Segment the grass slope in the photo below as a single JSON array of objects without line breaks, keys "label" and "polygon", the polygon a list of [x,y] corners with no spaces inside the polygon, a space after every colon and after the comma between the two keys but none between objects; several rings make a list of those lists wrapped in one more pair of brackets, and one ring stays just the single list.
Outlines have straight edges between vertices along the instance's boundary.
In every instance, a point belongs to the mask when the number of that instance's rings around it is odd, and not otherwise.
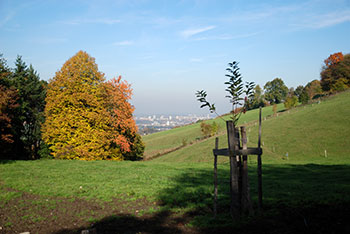
[{"label": "grass slope", "polygon": [[[166,131],[164,131],[144,136],[143,137],[146,146],[145,153],[145,158],[149,158],[177,148],[182,146],[184,141],[188,144],[195,143],[202,137],[200,127],[200,123],[196,123],[185,126],[176,128]],[[252,110],[244,114],[239,121],[239,124],[247,123],[253,121],[257,120],[258,110]],[[226,132],[226,122],[219,118],[212,120],[204,121],[210,124],[214,121],[219,125],[219,134],[222,134]],[[263,118],[273,114],[272,106],[263,108]],[[278,104],[278,111],[284,110],[283,104]],[[222,119],[229,120],[230,116],[224,116]]]},{"label": "grass slope", "polygon": [[[298,107],[291,110],[282,112],[276,117],[267,118],[262,124],[263,160],[267,163],[312,163],[341,164],[350,162],[350,149],[349,145],[350,141],[350,92],[344,92],[318,103]],[[154,160],[165,162],[212,162],[213,159],[212,150],[214,146],[214,136],[202,142],[188,146],[174,152],[165,155]],[[248,144],[253,147],[257,145],[258,125],[251,125],[247,127]],[[247,116],[243,115],[240,123],[248,117],[249,120],[257,119],[258,115],[257,111],[250,111]],[[227,147],[227,139],[225,134],[219,137],[220,147]],[[263,114],[268,115],[268,108],[263,108]]]}]

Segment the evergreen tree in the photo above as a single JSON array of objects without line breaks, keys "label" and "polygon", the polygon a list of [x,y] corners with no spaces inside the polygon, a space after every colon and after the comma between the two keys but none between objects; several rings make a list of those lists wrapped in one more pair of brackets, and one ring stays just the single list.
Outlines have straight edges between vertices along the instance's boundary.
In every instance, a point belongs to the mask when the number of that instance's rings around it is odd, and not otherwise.
[{"label": "evergreen tree", "polygon": [[18,93],[18,100],[19,106],[17,109],[16,117],[14,126],[14,130],[16,134],[16,153],[17,157],[34,159],[39,158],[38,152],[41,144],[41,125],[44,121],[44,117],[43,113],[45,105],[46,87],[46,81],[41,81],[37,73],[31,65],[28,67],[23,60],[21,56],[18,56],[15,65],[11,80],[12,84],[16,89]]},{"label": "evergreen tree", "polygon": [[11,71],[7,64],[7,61],[4,59],[2,54],[0,54],[0,85],[4,86],[5,87],[10,87],[10,83]]}]

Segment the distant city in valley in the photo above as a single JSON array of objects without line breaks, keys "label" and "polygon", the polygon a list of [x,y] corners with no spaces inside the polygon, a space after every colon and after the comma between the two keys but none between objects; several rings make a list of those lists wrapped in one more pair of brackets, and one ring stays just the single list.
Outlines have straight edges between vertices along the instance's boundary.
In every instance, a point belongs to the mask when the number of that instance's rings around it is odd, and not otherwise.
[{"label": "distant city in valley", "polygon": [[146,135],[152,133],[171,129],[175,127],[181,126],[197,122],[197,121],[210,119],[214,117],[215,116],[210,114],[204,115],[189,114],[187,115],[138,115],[134,117],[137,127],[138,125],[139,133],[142,135]]}]

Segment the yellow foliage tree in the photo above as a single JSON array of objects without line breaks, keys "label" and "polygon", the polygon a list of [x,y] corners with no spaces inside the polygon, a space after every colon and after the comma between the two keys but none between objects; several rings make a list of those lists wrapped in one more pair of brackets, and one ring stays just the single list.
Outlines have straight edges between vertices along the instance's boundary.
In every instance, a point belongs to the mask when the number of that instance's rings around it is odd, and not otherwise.
[{"label": "yellow foliage tree", "polygon": [[[127,103],[131,106],[127,101],[130,97],[126,98],[117,92],[118,87],[110,82],[105,82],[104,74],[98,71],[98,67],[94,59],[85,52],[79,51],[76,55],[69,59],[56,74],[54,78],[49,82],[48,86],[45,112],[46,120],[43,126],[43,138],[50,147],[54,158],[65,159],[96,160],[102,159],[123,160],[123,153],[130,152],[130,146],[133,144],[124,137],[126,129],[123,124],[119,124],[119,129],[116,129],[115,122],[120,121],[124,123],[127,118],[119,119],[111,114],[117,112],[117,114],[124,113],[131,119],[133,109],[123,108],[117,105],[113,107],[111,104],[123,103]],[[134,127],[132,134],[136,135],[136,126],[133,121]],[[131,95],[131,89],[128,95]]]}]

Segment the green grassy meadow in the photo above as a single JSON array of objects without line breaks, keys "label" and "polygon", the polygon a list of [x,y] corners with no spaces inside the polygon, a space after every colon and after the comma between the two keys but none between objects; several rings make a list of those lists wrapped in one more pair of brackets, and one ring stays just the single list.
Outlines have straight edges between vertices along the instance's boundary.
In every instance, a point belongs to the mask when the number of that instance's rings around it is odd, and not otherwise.
[{"label": "green grassy meadow", "polygon": [[[262,109],[263,116],[270,116],[262,121],[262,147],[264,152],[263,159],[265,163],[292,164],[318,163],[325,164],[339,164],[350,163],[350,147],[348,147],[350,140],[350,92],[344,92],[318,103],[302,106],[286,111],[279,106],[280,111],[276,117],[272,116],[272,107],[266,107]],[[212,162],[213,157],[212,152],[215,142],[215,136],[197,144],[193,144],[168,154],[156,159],[156,161],[171,162]],[[245,124],[247,129],[248,145],[252,147],[257,146],[258,128],[258,124],[249,122],[258,119],[258,110],[253,110],[242,116],[238,125],[244,125],[245,122],[250,124]],[[219,148],[227,148],[227,138],[225,130],[219,137]],[[249,159],[253,162],[256,158],[252,157]],[[222,159],[222,162],[227,162],[227,159]],[[225,125],[224,121],[216,120],[221,122]]]},{"label": "green grassy meadow", "polygon": [[[143,139],[145,143],[146,147],[145,152],[145,157],[152,157],[177,148],[183,146],[184,141],[188,144],[198,143],[196,142],[202,137],[200,127],[200,123],[195,123],[193,124],[173,129],[166,131],[160,132],[144,136]],[[242,115],[238,123],[239,124],[249,123],[257,120],[258,114],[258,109],[246,112],[248,113]],[[214,120],[219,126],[219,135],[226,134],[226,125],[225,120],[229,120],[231,116],[227,115],[222,118],[218,117],[213,120],[204,121],[207,123],[212,124]],[[265,118],[273,114],[272,106],[263,108],[263,112],[262,117]],[[278,111],[283,111],[284,107],[283,104],[279,104],[277,108]]]},{"label": "green grassy meadow", "polygon": [[[33,161],[0,161],[0,211],[24,194],[33,194],[43,198],[54,197],[100,202],[108,202],[116,198],[130,202],[145,199],[155,206],[139,214],[156,215],[160,212],[170,212],[179,216],[191,218],[184,220],[185,228],[194,228],[200,232],[219,230],[226,227],[234,228],[239,231],[245,230],[249,233],[255,233],[262,228],[268,233],[292,233],[308,231],[312,233],[339,233],[350,230],[347,220],[350,208],[350,92],[344,92],[317,103],[299,107],[286,111],[280,106],[278,116],[272,117],[272,107],[263,108],[264,121],[262,127],[263,155],[263,188],[264,212],[254,217],[247,217],[238,223],[232,223],[229,213],[229,167],[227,159],[221,157],[219,167],[219,214],[215,220],[212,215],[213,191],[213,157],[214,137],[196,143],[196,138],[200,137],[200,128],[198,123],[180,128],[145,136],[146,152],[150,154],[179,146],[185,137],[192,143],[178,150],[149,161],[130,162],[92,161],[41,160]],[[256,146],[258,126],[254,124],[258,117],[258,109],[241,116],[240,124],[246,124],[250,146]],[[254,206],[257,207],[257,178],[255,158],[250,155],[249,164],[250,188]],[[225,122],[219,119],[215,119],[220,125],[220,147],[227,147],[225,131]],[[2,227],[14,223],[10,216]],[[93,221],[98,224],[104,217],[94,217]],[[41,217],[34,212],[33,217]],[[39,204],[46,202],[39,199]]]}]

